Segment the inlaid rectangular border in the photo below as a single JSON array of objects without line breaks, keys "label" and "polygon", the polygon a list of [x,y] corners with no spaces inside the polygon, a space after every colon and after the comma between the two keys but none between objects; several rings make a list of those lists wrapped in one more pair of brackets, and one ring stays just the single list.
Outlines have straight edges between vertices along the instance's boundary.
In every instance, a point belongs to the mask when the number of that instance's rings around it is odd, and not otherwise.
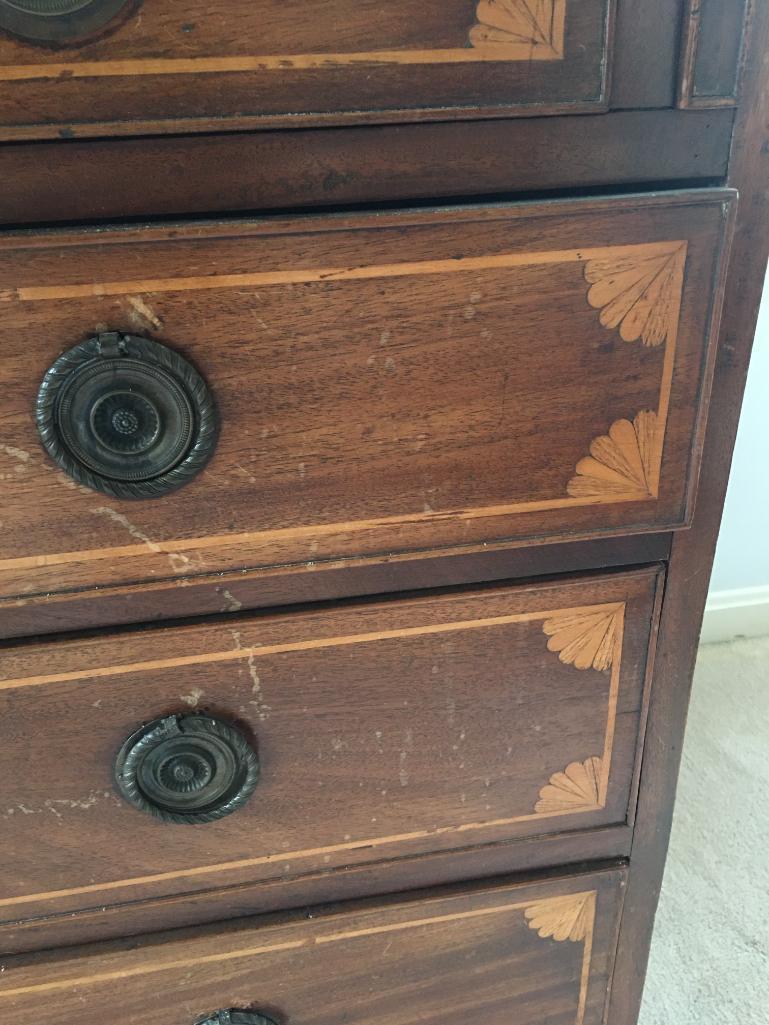
[{"label": "inlaid rectangular border", "polygon": [[23,81],[64,78],[69,79],[273,72],[316,70],[335,70],[357,66],[369,68],[397,65],[437,65],[527,61],[559,61],[564,59],[564,41],[567,0],[478,0],[475,24],[470,28],[467,47],[443,49],[407,49],[219,57],[134,59],[91,61],[73,61],[0,67],[0,81]]},{"label": "inlaid rectangular border", "polygon": [[[271,655],[478,629],[487,629],[519,623],[543,622],[543,627],[552,622],[602,618],[611,620],[610,647],[604,650],[604,661],[598,664],[588,648],[589,664],[594,668],[610,670],[606,725],[599,774],[595,780],[594,797],[577,804],[547,808],[539,804],[531,813],[490,821],[441,826],[402,834],[353,840],[320,848],[281,852],[214,864],[13,897],[0,898],[0,907],[12,907],[161,883],[173,880],[215,875],[238,870],[415,841],[450,835],[460,836],[482,830],[599,811],[605,807],[609,788],[620,684],[626,602],[610,602],[451,622],[259,646],[243,646],[227,650],[49,674],[0,681],[0,692],[87,680],[108,679],[136,672],[160,671],[188,666],[230,661],[247,661]],[[562,662],[576,664],[578,668],[590,668],[555,643],[552,636],[547,648],[558,652]]]},{"label": "inlaid rectangular border", "polygon": [[587,890],[520,901],[466,911],[445,913],[365,928],[325,932],[300,939],[259,945],[169,961],[154,957],[135,967],[48,981],[0,990],[0,1000],[27,995],[60,992],[64,990],[114,982],[181,969],[193,970],[203,965],[220,964],[240,959],[304,949],[418,928],[424,928],[496,915],[523,912],[529,928],[541,937],[583,944],[583,952],[574,1025],[584,1025],[590,981],[595,932],[598,890]]},{"label": "inlaid rectangular border", "polygon": [[[141,556],[150,552],[178,560],[184,572],[189,560],[183,553],[234,545],[298,543],[341,533],[362,535],[384,528],[439,522],[459,525],[484,518],[657,499],[674,371],[687,249],[686,240],[519,253],[358,266],[333,266],[219,275],[122,280],[61,285],[26,285],[0,291],[0,312],[4,303],[27,303],[111,296],[278,286],[288,284],[364,280],[461,273],[572,262],[583,266],[587,281],[586,302],[601,310],[601,324],[611,329],[617,327],[624,339],[665,347],[657,410],[635,425],[636,443],[630,459],[643,462],[641,474],[603,487],[608,471],[591,465],[592,475],[577,467],[578,477],[564,480],[564,497],[494,506],[410,513],[359,521],[305,524],[301,526],[160,541],[86,550],[14,557],[0,560],[0,570],[21,570]],[[639,322],[637,302],[622,316],[616,316],[617,297],[606,299],[606,280],[616,280],[618,270],[634,281],[656,263],[665,277],[648,304],[647,322]],[[620,461],[627,461],[627,437],[619,450]],[[609,442],[617,424],[607,425]]]}]

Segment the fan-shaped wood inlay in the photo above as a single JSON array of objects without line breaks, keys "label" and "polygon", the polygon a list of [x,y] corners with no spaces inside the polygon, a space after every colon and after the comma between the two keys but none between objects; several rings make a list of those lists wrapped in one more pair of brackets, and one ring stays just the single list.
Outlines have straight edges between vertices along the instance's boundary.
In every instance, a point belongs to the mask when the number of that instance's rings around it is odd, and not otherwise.
[{"label": "fan-shaped wood inlay", "polygon": [[592,610],[568,612],[546,619],[543,624],[543,631],[549,638],[547,645],[549,651],[558,652],[560,661],[580,669],[594,668],[601,671],[609,669],[612,665],[615,651],[615,644],[625,605],[620,604]]},{"label": "fan-shaped wood inlay", "polygon": [[471,29],[469,38],[472,46],[489,52],[498,49],[500,59],[506,59],[511,48],[519,49],[522,45],[537,48],[553,49],[554,43],[554,29],[556,0],[480,0],[476,13],[477,24]]},{"label": "fan-shaped wood inlay", "polygon": [[583,762],[573,762],[562,772],[551,775],[549,783],[540,790],[540,799],[534,808],[537,813],[546,815],[557,814],[582,813],[600,809],[600,780],[602,769],[602,760],[598,757],[592,757]]},{"label": "fan-shaped wood inlay", "polygon": [[582,942],[592,933],[596,905],[595,892],[591,891],[544,899],[533,904],[524,911],[529,927],[537,932],[541,938],[551,938],[558,941]]},{"label": "fan-shaped wood inlay", "polygon": [[567,484],[567,494],[579,498],[605,498],[609,500],[641,500],[656,497],[658,472],[661,460],[661,447],[658,432],[658,415],[652,411],[642,411],[631,422],[625,418],[611,424],[608,435],[599,436],[590,444],[590,455],[580,460],[576,467],[576,475]]},{"label": "fan-shaped wood inlay", "polygon": [[659,346],[674,336],[678,322],[687,249],[686,241],[639,247],[637,255],[589,260],[585,265],[585,278],[591,286],[588,292],[588,303],[601,311],[599,320],[604,327],[612,329],[619,327],[620,335],[626,341],[642,340],[645,346]]}]

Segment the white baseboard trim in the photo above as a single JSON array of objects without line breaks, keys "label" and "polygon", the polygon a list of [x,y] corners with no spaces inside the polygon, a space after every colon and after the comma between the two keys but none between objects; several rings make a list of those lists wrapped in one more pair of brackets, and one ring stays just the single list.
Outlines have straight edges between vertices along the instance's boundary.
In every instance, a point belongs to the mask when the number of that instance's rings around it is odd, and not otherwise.
[{"label": "white baseboard trim", "polygon": [[728,641],[741,637],[752,637],[769,636],[769,585],[711,592],[708,598],[701,637],[701,643],[716,643]]}]

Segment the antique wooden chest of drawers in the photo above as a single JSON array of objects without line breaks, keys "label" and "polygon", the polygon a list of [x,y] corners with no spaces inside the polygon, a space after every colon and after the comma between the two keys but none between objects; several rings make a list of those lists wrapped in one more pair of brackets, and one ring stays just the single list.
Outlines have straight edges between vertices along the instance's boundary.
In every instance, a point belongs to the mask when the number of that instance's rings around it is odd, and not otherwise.
[{"label": "antique wooden chest of drawers", "polygon": [[635,1025],[664,860],[693,663],[769,241],[766,183],[769,14],[764,0],[432,0],[212,3],[195,0],[0,0],[0,378],[0,637],[0,1025],[51,1015],[62,1025],[380,1025],[477,1020],[485,1025]]}]

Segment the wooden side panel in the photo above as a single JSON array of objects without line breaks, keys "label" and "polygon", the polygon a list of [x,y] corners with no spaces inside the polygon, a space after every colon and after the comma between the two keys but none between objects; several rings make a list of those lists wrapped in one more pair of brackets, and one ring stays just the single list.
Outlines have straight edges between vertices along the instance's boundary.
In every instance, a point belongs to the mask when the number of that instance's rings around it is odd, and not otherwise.
[{"label": "wooden side panel", "polygon": [[[7,399],[0,462],[5,487],[0,562],[0,594],[13,597],[223,572],[354,559],[376,561],[409,552],[465,550],[502,541],[518,543],[654,531],[685,526],[691,514],[712,363],[711,327],[732,194],[719,192],[474,209],[134,230],[8,236],[0,246],[0,341],[4,355],[0,376]],[[39,381],[60,351],[105,329],[146,334],[181,350],[208,378],[221,413],[221,435],[214,458],[190,485],[159,500],[121,502],[76,486],[42,454],[32,414]]]},{"label": "wooden side panel", "polygon": [[748,9],[747,0],[690,0],[685,20],[682,42],[681,70],[679,88],[679,107],[707,107],[732,106],[736,104],[744,26]]},{"label": "wooden side panel", "polygon": [[107,33],[73,48],[41,47],[6,36],[0,40],[0,138],[181,131],[263,125],[404,119],[415,120],[432,116],[489,116],[603,108],[609,61],[609,0],[396,0],[386,5],[340,0],[326,0],[309,15],[295,4],[278,4],[265,0],[244,0],[224,5],[195,0],[152,0]]},{"label": "wooden side panel", "polygon": [[55,1010],[57,1025],[102,1025],[119,1011],[120,1025],[188,1025],[222,1008],[249,1009],[295,1025],[387,1025],[392,1022],[438,1021],[456,1025],[475,1019],[491,1025],[601,1025],[624,881],[623,870],[609,870],[542,882],[469,891],[330,914],[322,910],[234,929],[204,930],[159,942],[141,942],[126,949],[115,947],[86,948],[61,956],[6,963],[0,986],[0,1015],[4,1021],[35,1021]]},{"label": "wooden side panel", "polygon": [[627,902],[620,935],[618,962],[609,1025],[622,1025],[637,1020],[654,920],[664,869],[694,665],[739,418],[739,414],[764,283],[769,245],[769,82],[769,4],[755,4],[748,42],[729,182],[740,191],[740,205],[733,252],[725,292],[716,380],[705,445],[702,489],[692,530],[674,537],[660,638],[657,678],[651,707],[644,779],[634,840]]},{"label": "wooden side panel", "polygon": [[[259,880],[274,880],[371,861],[624,823],[632,813],[637,748],[643,725],[647,661],[655,615],[657,571],[647,570],[600,578],[423,598],[332,610],[18,648],[3,656],[2,718],[8,725],[0,756],[2,786],[0,861],[12,867],[0,892],[0,919],[7,921]],[[234,815],[203,826],[175,825],[138,811],[119,797],[113,782],[113,760],[123,741],[145,721],[194,709],[236,723],[258,751],[262,771],[255,797]]]}]

